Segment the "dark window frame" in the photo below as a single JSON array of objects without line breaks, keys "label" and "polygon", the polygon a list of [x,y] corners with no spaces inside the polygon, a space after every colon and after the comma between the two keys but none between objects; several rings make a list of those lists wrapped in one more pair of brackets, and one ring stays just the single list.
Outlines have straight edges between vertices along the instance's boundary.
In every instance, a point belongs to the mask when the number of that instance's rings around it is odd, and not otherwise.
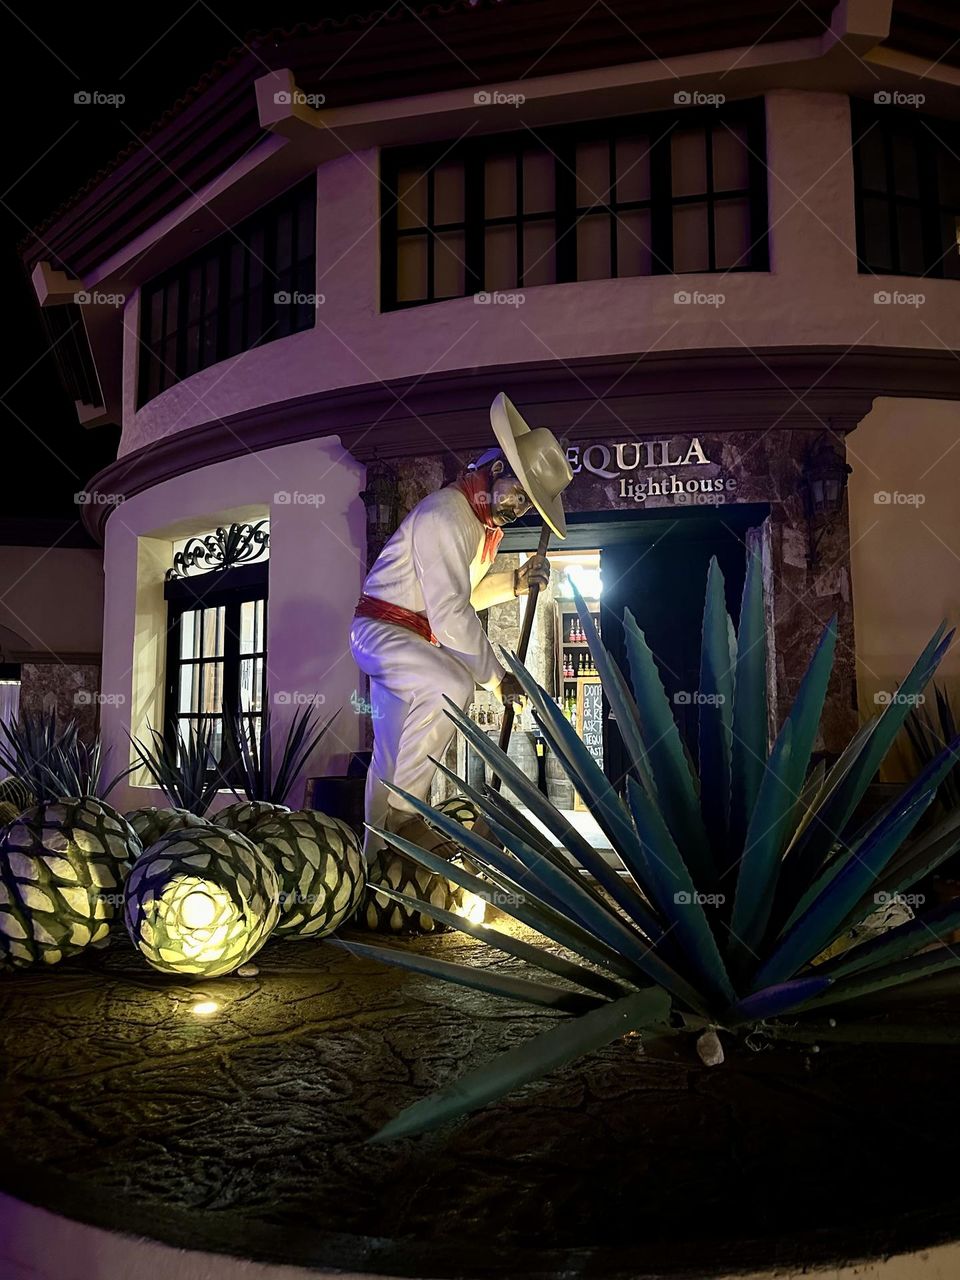
[{"label": "dark window frame", "polygon": [[[267,705],[267,658],[269,561],[168,580],[164,585],[164,597],[167,604],[167,618],[163,723],[164,738],[172,746],[176,743],[178,724],[185,719],[193,721],[221,718],[219,713],[181,712],[179,708],[179,691],[181,671],[184,666],[202,666],[204,659],[182,659],[181,654],[182,619],[184,614],[196,610],[224,607],[224,630],[222,699],[237,720],[258,723],[257,741],[259,746]],[[240,654],[241,607],[245,602],[264,601],[263,650]],[[240,704],[241,659],[262,657],[260,712],[242,711]],[[229,785],[233,774],[228,760],[221,772],[224,785]]]},{"label": "dark window frame", "polygon": [[[314,172],[306,181],[301,181],[189,257],[142,286],[140,299],[137,392],[138,408],[193,374],[255,347],[315,327],[315,306],[305,302],[281,309],[271,300],[276,292],[315,294],[317,262],[317,180]],[[289,240],[277,234],[285,220],[289,220]],[[191,310],[191,278],[196,279],[196,306]],[[233,271],[240,275],[240,290],[231,287]]]},{"label": "dark window frame", "polygon": [[[912,278],[958,279],[944,271],[945,253],[941,236],[941,216],[946,213],[960,219],[960,201],[950,202],[941,197],[937,168],[937,149],[940,144],[960,155],[960,124],[913,111],[852,98],[850,102],[851,148],[853,164],[858,273],[863,274]],[[890,258],[889,266],[871,262],[867,259],[865,204],[868,199],[887,202],[887,242]],[[894,135],[899,129],[911,133],[916,149],[918,195],[899,194],[896,187],[894,148]],[[903,264],[898,226],[898,212],[902,207],[919,211],[923,267],[921,271],[908,270]],[[882,189],[865,182],[862,140],[872,130],[879,130],[882,142],[886,183]]]},{"label": "dark window frame", "polygon": [[[682,107],[672,111],[603,119],[533,131],[523,129],[464,140],[452,146],[447,141],[380,151],[381,312],[400,310],[474,295],[484,289],[484,234],[487,226],[533,222],[552,216],[556,221],[556,284],[576,282],[576,224],[585,207],[609,214],[611,241],[616,241],[616,213],[651,208],[651,275],[673,274],[673,207],[682,204],[706,203],[710,263],[715,263],[714,209],[717,202],[748,199],[750,214],[750,250],[744,264],[681,274],[718,274],[769,271],[769,235],[766,170],[766,127],[764,99],[758,98],[711,107]],[[723,128],[725,123],[746,127],[748,154],[748,186],[718,193],[713,190],[713,147],[706,144],[706,193],[676,197],[672,195],[670,136],[676,127],[706,127],[709,143],[713,126]],[[634,136],[639,130],[650,137],[650,199],[618,201],[615,184],[608,200],[589,206],[576,205],[575,157],[578,143],[608,139],[612,166],[618,138]],[[398,227],[399,173],[410,166],[428,168],[427,217],[427,298],[401,301],[396,296],[398,240],[423,234],[423,227]],[[523,211],[522,153],[540,146],[554,153],[555,207],[550,213]],[[517,168],[516,211],[512,214],[486,218],[484,206],[484,164],[488,155],[515,152]],[[464,294],[434,297],[434,240],[439,234],[464,231],[465,263]],[[464,222],[433,224],[435,168],[440,161],[464,163]],[[522,281],[522,236],[517,236],[518,281]],[[616,269],[616,246],[611,246],[611,271]]]}]

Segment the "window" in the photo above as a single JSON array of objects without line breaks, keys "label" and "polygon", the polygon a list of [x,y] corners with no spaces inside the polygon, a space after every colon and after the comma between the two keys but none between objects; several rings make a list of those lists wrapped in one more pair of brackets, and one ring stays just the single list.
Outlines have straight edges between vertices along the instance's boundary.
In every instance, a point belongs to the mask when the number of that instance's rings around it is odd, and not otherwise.
[{"label": "window", "polygon": [[[166,737],[174,744],[178,730],[187,740],[202,720],[210,727],[213,754],[220,759],[223,742],[223,706],[246,730],[253,741],[260,742],[266,692],[266,625],[269,534],[261,521],[259,525],[232,526],[224,541],[215,534],[188,540],[176,557],[164,587],[167,604],[167,676],[164,717]],[[202,562],[224,565],[207,571],[193,571]]]},{"label": "window", "polygon": [[656,274],[768,269],[763,102],[750,102],[707,111],[691,110],[533,132],[526,130],[479,140],[387,151],[382,155],[382,302],[386,310],[486,292],[507,291],[558,282]]},{"label": "window", "polygon": [[141,299],[139,383],[138,401],[141,405],[182,379],[238,353],[315,325],[316,183],[312,177],[144,288]]},{"label": "window", "polygon": [[960,278],[960,251],[957,244],[960,227],[960,131],[956,124],[897,109],[893,106],[852,101],[853,148],[859,271],[864,273]]}]

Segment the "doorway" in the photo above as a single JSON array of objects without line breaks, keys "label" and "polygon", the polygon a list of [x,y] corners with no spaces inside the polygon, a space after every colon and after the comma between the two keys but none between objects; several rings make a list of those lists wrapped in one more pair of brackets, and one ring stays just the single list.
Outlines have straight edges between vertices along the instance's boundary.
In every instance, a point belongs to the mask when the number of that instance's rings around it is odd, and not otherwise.
[{"label": "doorway", "polygon": [[[682,737],[695,759],[697,748],[697,706],[693,696],[699,685],[700,641],[707,574],[711,557],[716,556],[724,578],[727,609],[737,625],[746,566],[746,549],[750,531],[760,528],[770,511],[765,504],[744,504],[720,508],[641,512],[579,513],[568,516],[568,538],[549,553],[552,564],[552,602],[538,619],[537,628],[553,626],[553,634],[539,650],[534,675],[567,711],[571,684],[565,681],[564,657],[569,652],[566,634],[556,632],[566,615],[558,571],[571,570],[574,581],[582,559],[581,577],[592,585],[583,595],[593,598],[603,642],[629,677],[622,620],[628,608],[633,614],[654,655]],[[623,744],[607,700],[602,698],[602,762],[607,777],[621,793],[625,787],[626,759]],[[535,549],[539,528],[531,524],[507,529],[500,552],[528,555]],[[566,802],[559,781],[548,795],[563,810],[580,810],[573,798]],[[544,648],[557,654],[553,672],[547,672]],[[578,827],[590,818],[577,818]]]}]

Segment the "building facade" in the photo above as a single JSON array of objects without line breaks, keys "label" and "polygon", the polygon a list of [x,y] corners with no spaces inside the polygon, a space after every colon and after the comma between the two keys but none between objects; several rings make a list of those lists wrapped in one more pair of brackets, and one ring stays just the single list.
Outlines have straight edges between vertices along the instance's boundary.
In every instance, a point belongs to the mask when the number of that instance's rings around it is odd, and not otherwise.
[{"label": "building facade", "polygon": [[[79,315],[83,336],[63,353],[82,422],[122,424],[119,459],[98,477],[83,516],[104,547],[103,733],[118,751],[147,728],[191,717],[199,699],[256,687],[282,720],[308,701],[343,710],[312,771],[340,773],[368,739],[364,697],[346,638],[365,570],[388,526],[489,442],[487,407],[504,390],[531,423],[556,430],[577,471],[566,503],[585,546],[637,545],[623,565],[649,567],[648,615],[669,615],[699,560],[683,546],[757,548],[765,560],[774,713],[788,705],[825,621],[838,615],[838,655],[822,750],[837,752],[870,702],[899,679],[941,617],[960,608],[960,520],[957,511],[960,290],[960,58],[948,25],[908,4],[752,6],[749,17],[704,4],[674,4],[669,17],[638,3],[619,11],[530,0],[513,4],[476,4],[271,34],[241,51],[167,114],[151,135],[36,231],[24,254],[52,332]],[[176,555],[190,540],[233,525],[269,530],[269,546],[237,563],[237,607],[266,613],[233,655],[223,653],[216,612],[170,646]],[[633,574],[629,605],[648,588]]]}]

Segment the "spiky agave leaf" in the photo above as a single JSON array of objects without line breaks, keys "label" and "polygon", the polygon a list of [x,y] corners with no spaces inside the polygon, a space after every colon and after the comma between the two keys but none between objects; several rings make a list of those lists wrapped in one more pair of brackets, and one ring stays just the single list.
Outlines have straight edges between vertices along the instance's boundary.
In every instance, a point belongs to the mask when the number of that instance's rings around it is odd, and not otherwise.
[{"label": "spiky agave leaf", "polygon": [[537,1080],[609,1044],[630,1032],[667,1027],[670,1012],[669,997],[655,988],[608,1002],[579,1017],[565,1020],[533,1040],[504,1053],[422,1101],[415,1103],[382,1128],[374,1137],[373,1141],[382,1141],[432,1130],[447,1122],[485,1106],[524,1084]]},{"label": "spiky agave leaf", "polygon": [[24,710],[17,721],[11,723],[0,721],[0,764],[24,783],[38,803],[43,803],[67,794],[57,773],[61,752],[70,753],[77,738],[77,727],[73,719],[62,726],[55,710],[34,713]]},{"label": "spiky agave leaf", "polygon": [[305,705],[295,711],[282,742],[278,761],[273,760],[273,725],[268,697],[261,719],[260,741],[242,712],[239,716],[225,703],[222,708],[224,743],[223,762],[230,761],[229,771],[238,783],[246,799],[284,806],[295,780],[339,713],[339,708],[321,723],[317,706]]},{"label": "spiky agave leaf", "polygon": [[[918,979],[954,967],[952,951],[920,948],[946,936],[957,917],[945,911],[825,967],[815,963],[826,947],[871,909],[870,892],[910,882],[957,849],[960,821],[948,821],[901,851],[954,761],[950,749],[859,830],[852,830],[854,810],[896,732],[899,710],[863,728],[831,769],[809,767],[833,663],[837,624],[828,623],[769,756],[766,751],[766,660],[757,656],[764,639],[759,559],[751,558],[739,633],[734,644],[717,571],[709,584],[702,679],[719,698],[732,688],[730,715],[700,724],[701,760],[711,779],[699,778],[679,736],[655,661],[632,617],[625,620],[632,693],[602,646],[589,615],[581,619],[612,705],[624,719],[630,767],[626,783],[629,811],[548,695],[514,657],[504,657],[531,701],[535,717],[568,776],[606,833],[621,866],[608,866],[496,745],[452,705],[448,715],[509,790],[505,795],[463,787],[482,815],[492,839],[460,830],[457,837],[485,878],[481,880],[386,832],[378,833],[420,864],[488,899],[502,892],[501,910],[567,950],[582,967],[592,965],[629,988],[652,984],[674,1002],[674,1022],[689,1029],[710,1025],[740,1036],[761,1023],[779,1040],[820,1008],[841,1002],[855,1012],[864,996],[902,986],[919,990]],[[415,1131],[472,1108],[528,1077],[492,1063],[463,1094],[454,1087],[411,1111],[383,1136]],[[950,638],[940,627],[901,687],[905,697],[920,691],[942,657]],[[454,835],[451,819],[402,792],[411,807],[444,834]],[[739,869],[732,915],[721,904],[725,876]],[[727,829],[725,841],[708,840],[706,816]],[[560,844],[556,847],[530,826],[526,808]],[[605,1013],[601,1008],[571,1020],[571,1029]],[[843,1019],[856,1039],[860,1022]],[[511,953],[536,966],[534,954]]]},{"label": "spiky agave leaf", "polygon": [[186,738],[178,726],[173,741],[148,725],[151,741],[148,745],[135,738],[130,738],[138,756],[172,807],[186,810],[200,817],[205,816],[222,783],[222,776],[211,746],[213,727],[210,721],[200,720]]}]

